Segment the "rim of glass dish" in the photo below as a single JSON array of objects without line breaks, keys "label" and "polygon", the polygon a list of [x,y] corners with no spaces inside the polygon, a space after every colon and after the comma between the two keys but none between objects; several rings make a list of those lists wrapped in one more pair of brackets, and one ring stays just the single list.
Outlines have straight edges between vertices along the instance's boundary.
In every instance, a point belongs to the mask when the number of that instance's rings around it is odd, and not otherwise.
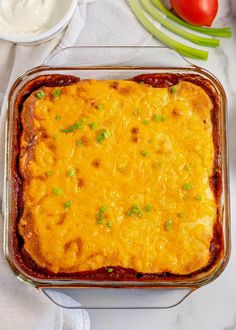
[{"label": "rim of glass dish", "polygon": [[[12,99],[17,90],[20,85],[28,83],[33,75],[37,74],[39,75],[46,71],[55,72],[55,71],[88,70],[118,70],[124,70],[143,69],[139,67],[108,67],[104,66],[74,67],[58,67],[40,66],[28,71],[18,78],[13,85],[9,93],[8,104],[8,119],[6,125],[5,163],[5,177],[4,184],[6,185],[5,189],[3,209],[4,215],[4,252],[13,270],[18,278],[23,281],[38,287],[46,287],[55,288],[64,287],[68,288],[95,287],[120,287],[145,288],[149,287],[156,288],[196,288],[209,283],[216,279],[224,270],[229,260],[230,254],[230,219],[229,196],[229,177],[228,166],[227,123],[227,101],[223,87],[217,78],[212,74],[206,70],[199,67],[191,65],[191,67],[178,67],[177,71],[193,71],[193,73],[202,75],[211,81],[219,94],[222,103],[223,119],[223,136],[221,136],[223,158],[222,163],[223,169],[222,174],[224,201],[224,256],[214,270],[209,274],[201,279],[192,280],[168,281],[154,281],[144,282],[134,281],[130,282],[116,281],[84,281],[73,279],[41,279],[30,276],[20,269],[19,265],[15,264],[14,259],[9,250],[9,224],[8,195],[9,193],[7,185],[9,182],[9,144],[11,140],[11,133],[8,129],[10,121],[10,110],[12,103]],[[162,71],[168,70],[173,71],[173,67],[166,68],[150,67],[145,67],[144,70],[150,70],[154,69]],[[136,46],[128,47],[123,48],[162,48],[166,49],[166,47],[158,47],[154,46],[148,47],[138,47]],[[82,48],[102,48],[107,49],[116,47],[85,46]]]}]

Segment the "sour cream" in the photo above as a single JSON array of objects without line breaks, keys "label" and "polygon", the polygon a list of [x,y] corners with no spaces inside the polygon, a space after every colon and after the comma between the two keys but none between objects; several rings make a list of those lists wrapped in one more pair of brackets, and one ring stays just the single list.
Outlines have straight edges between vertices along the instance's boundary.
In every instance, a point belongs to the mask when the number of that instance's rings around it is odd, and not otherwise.
[{"label": "sour cream", "polygon": [[63,17],[68,10],[69,6],[71,5],[71,1],[65,0],[0,0],[0,33],[13,34],[19,34],[36,35],[44,32],[48,30],[59,22]]}]

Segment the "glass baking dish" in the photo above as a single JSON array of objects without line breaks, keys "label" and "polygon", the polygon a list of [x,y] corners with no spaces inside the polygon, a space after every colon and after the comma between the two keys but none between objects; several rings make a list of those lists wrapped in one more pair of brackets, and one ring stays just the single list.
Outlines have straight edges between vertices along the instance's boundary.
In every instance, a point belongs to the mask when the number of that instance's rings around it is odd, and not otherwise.
[{"label": "glass baking dish", "polygon": [[[69,308],[166,308],[174,306],[182,301],[194,290],[214,280],[222,273],[228,262],[230,251],[230,226],[229,191],[228,161],[227,148],[227,107],[224,89],[218,80],[209,72],[199,67],[193,65],[173,51],[163,47],[85,47],[66,48],[47,59],[42,66],[37,67],[27,72],[17,79],[10,90],[8,100],[4,105],[8,111],[6,126],[5,161],[5,176],[3,208],[4,216],[4,249],[6,257],[19,280],[32,285],[40,289],[52,300],[58,305]],[[13,237],[11,214],[12,210],[13,183],[12,176],[12,155],[14,107],[18,93],[31,81],[39,76],[46,75],[62,74],[78,76],[82,79],[92,78],[97,79],[127,79],[145,73],[161,73],[198,75],[209,81],[211,85],[215,88],[220,109],[219,119],[223,191],[220,202],[220,211],[222,215],[222,223],[224,239],[224,249],[222,257],[215,267],[210,269],[191,278],[175,280],[165,279],[147,282],[143,281],[85,281],[64,278],[54,279],[39,279],[25,272],[17,261],[12,245]]]}]

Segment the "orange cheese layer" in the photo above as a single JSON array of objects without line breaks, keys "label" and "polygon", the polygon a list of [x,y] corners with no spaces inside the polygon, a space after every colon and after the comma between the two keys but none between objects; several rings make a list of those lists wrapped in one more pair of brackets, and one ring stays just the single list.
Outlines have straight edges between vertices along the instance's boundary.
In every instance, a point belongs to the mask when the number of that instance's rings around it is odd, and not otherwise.
[{"label": "orange cheese layer", "polygon": [[212,131],[211,113],[213,106],[211,100],[202,88],[191,83],[182,81],[172,89],[156,88],[130,81],[107,81],[85,80],[73,85],[59,88],[45,87],[31,94],[24,104],[22,116],[23,128],[21,139],[20,170],[24,180],[24,212],[19,225],[19,230],[24,240],[24,248],[37,264],[55,273],[62,272],[68,273],[92,270],[107,266],[119,266],[145,273],[156,273],[169,272],[175,274],[188,274],[200,269],[208,264],[210,257],[210,243],[213,236],[213,227],[217,217],[217,207],[209,183],[213,168],[214,150]]}]

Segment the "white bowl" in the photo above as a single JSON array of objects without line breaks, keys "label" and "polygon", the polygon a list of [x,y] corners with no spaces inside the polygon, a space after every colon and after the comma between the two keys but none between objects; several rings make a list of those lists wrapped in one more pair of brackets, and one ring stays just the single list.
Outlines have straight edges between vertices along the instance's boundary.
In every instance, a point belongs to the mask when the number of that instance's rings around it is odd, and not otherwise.
[{"label": "white bowl", "polygon": [[57,24],[48,29],[48,30],[38,34],[8,33],[1,33],[0,31],[0,39],[6,40],[14,43],[28,45],[38,44],[51,40],[66,28],[74,14],[78,1],[76,0],[67,0],[71,2],[71,4],[62,19],[57,22]]}]

